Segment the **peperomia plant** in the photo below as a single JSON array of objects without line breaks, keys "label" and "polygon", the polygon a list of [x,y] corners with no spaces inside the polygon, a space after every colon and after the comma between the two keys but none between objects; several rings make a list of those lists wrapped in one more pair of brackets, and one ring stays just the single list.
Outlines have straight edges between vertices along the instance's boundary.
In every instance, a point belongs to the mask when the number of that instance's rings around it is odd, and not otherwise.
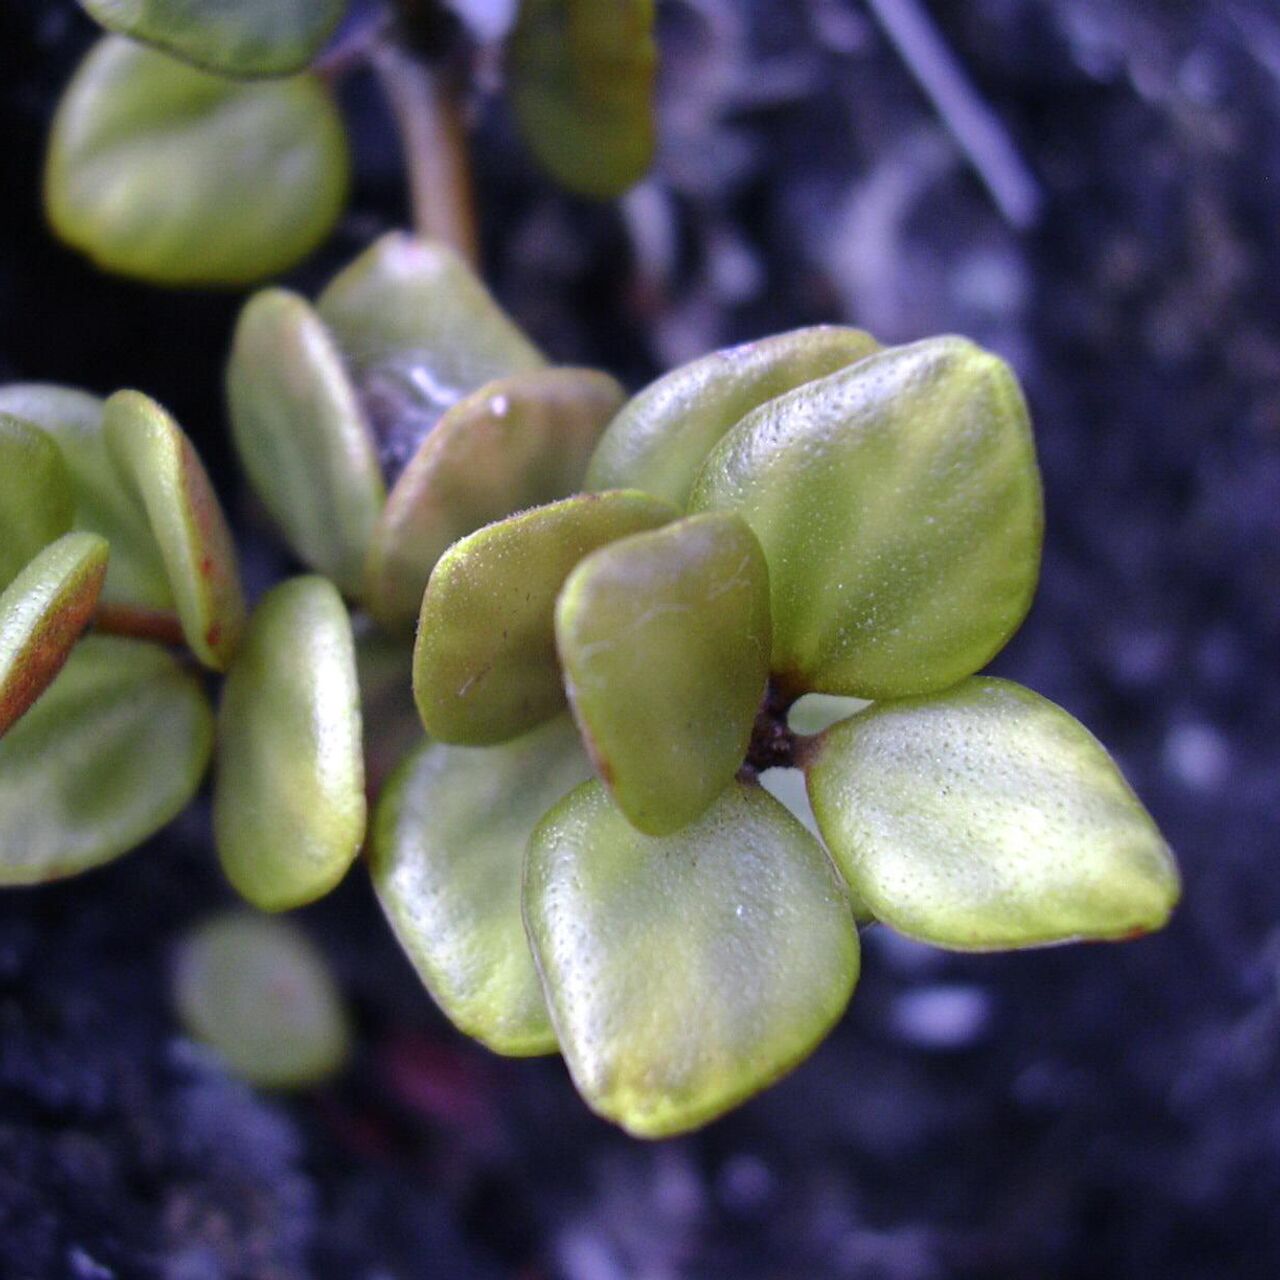
[{"label": "peperomia plant", "polygon": [[[451,247],[395,232],[368,247],[315,300],[275,287],[249,298],[236,328],[227,379],[232,435],[251,485],[306,571],[246,604],[228,523],[193,446],[165,409],[135,390],[107,398],[31,383],[0,388],[0,880],[26,885],[90,869],[134,848],[190,802],[213,758],[213,838],[228,881],[256,909],[277,913],[318,899],[342,880],[362,850],[390,926],[439,1007],[462,1030],[503,1055],[561,1052],[588,1105],[640,1137],[680,1133],[718,1116],[804,1059],[844,1011],[859,974],[859,927],[877,922],[940,948],[990,950],[1135,936],[1163,925],[1179,894],[1177,870],[1159,833],[1102,747],[1064,711],[1013,683],[979,675],[1025,618],[1039,573],[1043,505],[1027,409],[1013,372],[997,357],[956,336],[885,348],[855,328],[809,327],[702,357],[629,398],[606,373],[551,366]],[[115,66],[110,80],[128,163],[117,171],[111,148],[63,175],[97,199],[120,177],[92,250],[105,260],[112,235],[156,278],[190,279],[193,262],[237,262],[224,280],[268,271],[275,225],[235,209],[195,255],[206,211],[199,186],[176,180],[168,221],[138,199],[136,162],[152,163],[124,96],[177,130],[196,124],[202,142],[257,121],[269,151],[287,116],[261,102],[318,93],[311,81],[224,81],[114,39],[90,59]],[[350,1037],[334,990],[306,941],[278,920],[233,914],[192,937],[177,967],[179,1011],[239,1072],[268,1085],[305,1082],[337,1067]],[[314,57],[341,5],[139,3],[88,3],[104,21],[223,74],[279,75]],[[597,35],[598,8],[526,2],[512,41],[537,76],[518,93],[563,93],[523,108],[564,142],[563,100],[627,92],[605,79],[574,87],[595,57],[622,64],[647,46],[648,5],[621,6],[641,25]],[[71,153],[65,105],[50,175]],[[318,153],[299,143],[300,173]]]}]

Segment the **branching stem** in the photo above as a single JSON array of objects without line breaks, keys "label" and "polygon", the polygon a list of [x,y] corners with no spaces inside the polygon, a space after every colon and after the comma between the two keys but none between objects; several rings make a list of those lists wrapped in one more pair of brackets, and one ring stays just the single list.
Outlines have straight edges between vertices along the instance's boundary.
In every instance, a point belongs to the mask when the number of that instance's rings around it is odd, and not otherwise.
[{"label": "branching stem", "polygon": [[151,609],[139,606],[114,604],[100,604],[93,620],[94,630],[100,633],[116,636],[146,640],[172,646],[180,646],[186,643],[178,616],[171,611]]}]

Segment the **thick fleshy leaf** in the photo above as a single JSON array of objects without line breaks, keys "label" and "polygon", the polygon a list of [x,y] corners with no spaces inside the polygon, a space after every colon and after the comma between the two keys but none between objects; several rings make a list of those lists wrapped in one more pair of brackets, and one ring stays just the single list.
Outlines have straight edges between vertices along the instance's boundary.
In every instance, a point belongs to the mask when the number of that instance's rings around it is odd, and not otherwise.
[{"label": "thick fleshy leaf", "polygon": [[790,693],[816,691],[870,698],[897,697],[944,689],[987,664],[1027,614],[1038,573],[1042,524],[1041,492],[1026,409],[1015,378],[1004,362],[961,338],[942,337],[884,351],[763,405],[730,431],[710,455],[695,485],[689,509],[735,509],[753,527],[766,553],[773,597],[774,673]]},{"label": "thick fleshy leaf", "polygon": [[108,451],[125,485],[144,509],[163,558],[186,642],[197,659],[213,670],[225,671],[240,641],[246,613],[233,542],[220,504],[192,442],[162,406],[137,391],[118,391],[104,405],[104,430]]},{"label": "thick fleshy leaf", "polygon": [[434,998],[459,1029],[506,1055],[552,1053],[557,1045],[521,919],[521,888],[525,851],[532,830],[549,808],[591,775],[591,768],[571,720],[561,717],[510,743],[482,749],[433,744],[424,746],[402,765],[380,802],[373,829],[370,869],[379,899],[399,941]]},{"label": "thick fleshy leaf", "polygon": [[855,714],[870,704],[867,700],[841,696],[815,693],[805,695],[797,700],[790,708],[787,719],[788,727],[796,734],[807,736],[819,733],[841,720]]},{"label": "thick fleshy leaf", "polygon": [[56,677],[92,616],[106,573],[109,545],[97,535],[76,532],[66,534],[39,552],[0,596],[0,736],[24,714]]},{"label": "thick fleshy leaf", "polygon": [[375,531],[369,555],[367,604],[385,626],[410,629],[417,617],[428,578],[437,560],[456,540],[506,515],[568,496],[580,489],[585,467],[601,431],[623,402],[624,392],[612,377],[587,369],[555,368],[535,370],[490,382],[444,412],[400,474]]},{"label": "thick fleshy leaf", "polygon": [[199,67],[230,77],[277,76],[303,69],[324,44],[346,9],[346,0],[86,0],[80,0],[84,8],[106,29],[153,45]]},{"label": "thick fleshy leaf", "polygon": [[198,682],[161,648],[146,642],[90,635],[78,644],[59,676],[34,706],[0,742],[0,884],[30,884],[76,874],[125,854],[169,822],[192,799],[207,765],[213,744],[213,716]]},{"label": "thick fleshy leaf", "polygon": [[284,532],[289,544],[306,564],[334,580],[346,595],[357,598],[361,591],[368,543],[386,496],[376,443],[337,349],[327,328],[304,298],[279,288],[259,292],[245,307],[238,322],[228,372],[228,397],[235,446],[258,496]]},{"label": "thick fleshy leaf", "polygon": [[444,244],[396,232],[381,237],[332,281],[316,303],[320,317],[329,327],[358,384],[375,431],[391,453],[408,457],[413,449],[387,437],[405,435],[414,443],[437,422],[441,413],[465,395],[498,377],[543,366],[543,357],[500,308],[481,281],[457,253]]},{"label": "thick fleshy leaf", "polygon": [[256,607],[225,686],[219,720],[219,763],[215,781],[213,815],[215,840],[226,877],[242,896],[262,910],[279,911],[321,898],[340,881],[361,848],[366,824],[361,718],[354,644],[350,619],[337,590],[324,578],[308,576],[289,580],[269,592]]},{"label": "thick fleshy leaf", "polygon": [[690,518],[609,544],[585,558],[570,575],[556,605],[556,636],[569,701],[600,778],[631,823],[650,835],[664,835],[682,828],[705,811],[741,768],[766,684],[770,652],[768,573],[759,544],[745,523],[729,512]]},{"label": "thick fleshy leaf", "polygon": [[43,548],[72,529],[74,502],[70,480],[58,447],[47,433],[28,421],[0,411],[0,591],[7,587],[25,566]]},{"label": "thick fleshy leaf", "polygon": [[557,714],[567,705],[555,645],[555,601],[566,578],[582,557],[611,541],[670,522],[677,514],[667,504],[636,491],[616,491],[570,498],[497,522],[459,541],[437,562],[423,599],[414,654],[414,694],[427,733],[438,740],[466,745],[489,745],[515,737]]},{"label": "thick fleshy leaf", "polygon": [[346,1011],[323,958],[300,929],[290,922],[234,910],[206,920],[185,939],[175,960],[174,1001],[180,1018],[192,1035],[215,1050],[231,1073],[251,1083],[268,1088],[300,1087],[337,1073],[349,1053],[351,1036]]},{"label": "thick fleshy leaf", "polygon": [[323,84],[312,75],[249,83],[223,79],[114,35],[95,46],[66,90],[55,119],[46,169],[46,209],[56,233],[105,269],[168,285],[239,285],[282,271],[314,249],[332,228],[345,202],[348,180],[346,137],[336,106]]},{"label": "thick fleshy leaf", "polygon": [[651,492],[684,509],[701,466],[718,441],[749,412],[784,393],[832,373],[879,350],[879,344],[864,331],[834,326],[816,326],[776,335],[709,354],[672,370],[633,397],[608,427],[590,463],[586,479],[588,489],[631,487]]},{"label": "thick fleshy leaf", "polygon": [[164,563],[141,504],[127,490],[109,456],[103,431],[103,403],[98,398],[70,388],[44,384],[11,384],[0,388],[0,410],[31,422],[50,435],[59,447],[71,481],[74,504],[74,528],[106,537],[112,551],[102,595],[102,608],[149,616],[176,634],[177,621]]},{"label": "thick fleshy leaf", "polygon": [[511,98],[521,132],[542,165],[558,182],[575,192],[605,200],[620,194],[642,177],[652,162],[655,131],[652,100],[657,54],[653,36],[654,0],[617,0],[605,5],[596,0],[523,0],[508,46]]},{"label": "thick fleshy leaf", "polygon": [[1066,712],[1025,688],[1003,680],[976,677],[941,695],[876,705],[829,730],[807,766],[810,793],[819,825],[842,871],[876,916],[901,932],[929,943],[961,950],[1007,949],[1081,939],[1128,938],[1163,926],[1180,893],[1176,866],[1160,834],[1102,746]]},{"label": "thick fleshy leaf", "polygon": [[423,731],[412,693],[412,647],[400,637],[389,636],[374,625],[366,614],[355,617],[356,654],[362,716],[366,791],[375,797],[391,773],[411,749],[423,742]]},{"label": "thick fleshy leaf", "polygon": [[808,1055],[842,1013],[858,976],[859,946],[847,895],[821,846],[773,798],[756,786],[733,783],[702,818],[676,835],[648,838],[629,825],[597,782],[577,788],[542,820],[530,840],[525,879],[525,919],[561,1048],[578,1088],[591,1107],[639,1137],[661,1137],[702,1125],[768,1085]]}]

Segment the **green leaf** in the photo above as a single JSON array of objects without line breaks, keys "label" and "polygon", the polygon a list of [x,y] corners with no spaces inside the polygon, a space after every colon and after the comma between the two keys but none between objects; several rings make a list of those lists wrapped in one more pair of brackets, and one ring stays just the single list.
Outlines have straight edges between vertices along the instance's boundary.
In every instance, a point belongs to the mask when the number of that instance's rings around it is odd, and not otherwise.
[{"label": "green leaf", "polygon": [[238,646],[245,622],[245,604],[240,585],[235,550],[223,511],[203,466],[189,439],[167,412],[152,399],[136,391],[120,391],[105,401],[103,422],[108,451],[122,479],[145,510],[154,535],[160,547],[187,645],[198,660],[215,671],[225,671]]},{"label": "green leaf", "polygon": [[511,514],[579,491],[588,458],[604,426],[625,398],[619,384],[607,375],[586,369],[554,368],[529,371],[489,383],[446,410],[421,443],[394,486],[373,536],[369,559],[367,601],[372,612],[389,628],[406,629],[416,621],[431,568],[453,542],[485,525]]},{"label": "green leaf", "polygon": [[4,590],[39,551],[71,529],[74,516],[74,500],[66,467],[56,444],[42,429],[24,420],[0,411],[0,591]]},{"label": "green leaf", "polygon": [[760,546],[746,524],[730,513],[693,517],[609,544],[584,559],[568,577],[555,611],[557,643],[570,703],[597,772],[630,822],[648,835],[665,835],[680,829],[705,812],[742,765],[767,680],[770,649],[768,572]]},{"label": "green leaf", "polygon": [[581,194],[603,199],[616,197],[641,178],[651,165],[655,138],[652,97],[658,55],[653,37],[653,0],[617,0],[605,5],[596,0],[523,0],[508,46],[510,89],[519,129],[542,166],[562,185]]},{"label": "green leaf", "polygon": [[0,737],[8,730],[42,694],[63,667],[73,647],[93,615],[106,573],[109,545],[97,535],[70,532],[40,551],[0,596]]},{"label": "green leaf", "polygon": [[455,1025],[499,1053],[519,1056],[554,1052],[557,1046],[521,919],[521,885],[525,851],[533,827],[552,805],[592,773],[572,721],[563,716],[510,743],[482,749],[426,744],[398,770],[379,805],[373,829],[370,868],[379,899],[399,941],[434,998]]},{"label": "green leaf", "polygon": [[221,79],[121,37],[107,37],[92,50],[68,87],[55,117],[45,175],[45,206],[56,233],[105,269],[166,285],[241,285],[283,271],[317,247],[333,227],[345,203],[348,184],[347,145],[341,118],[325,86],[312,75],[249,84]]},{"label": "green leaf", "polygon": [[193,796],[208,763],[213,743],[213,718],[198,682],[161,648],[145,642],[90,635],[78,644],[59,676],[21,721],[0,742],[0,884],[32,884],[82,872],[130,851],[174,818]]},{"label": "green leaf", "polygon": [[362,728],[354,644],[350,620],[337,590],[323,577],[305,576],[286,581],[266,594],[251,617],[242,645],[226,681],[219,720],[219,766],[215,782],[213,812],[215,841],[226,877],[242,896],[262,910],[280,911],[315,900],[335,888],[358,853],[365,834],[366,808],[361,738]]},{"label": "green leaf", "polygon": [[640,1137],[660,1137],[699,1127],[766,1086],[809,1055],[844,1010],[858,976],[859,946],[848,900],[824,851],[784,809],[760,788],[734,782],[700,820],[674,836],[646,837],[629,825],[597,782],[579,787],[548,814],[530,838],[525,883],[525,918],[560,1045],[579,1091],[593,1109]]},{"label": "green leaf", "polygon": [[787,719],[788,725],[792,732],[801,735],[815,735],[844,719],[871,705],[867,700],[826,694],[807,694],[796,701],[790,708]]},{"label": "green leaf", "polygon": [[962,951],[1015,948],[1082,939],[1128,938],[1163,926],[1179,895],[1178,872],[1162,837],[1102,746],[1064,710],[1015,683],[976,677],[939,696],[876,705],[829,730],[807,767],[810,794],[819,824],[841,870],[877,917],[909,937]]},{"label": "green leaf", "polygon": [[361,594],[367,546],[386,497],[376,444],[336,346],[327,328],[304,298],[279,288],[257,293],[240,314],[228,371],[228,396],[235,446],[258,496],[284,532],[289,544],[307,565],[333,579],[349,598]]},{"label": "green leaf", "polygon": [[394,232],[380,238],[333,279],[316,304],[366,397],[376,397],[389,417],[415,410],[433,420],[458,399],[493,379],[544,365],[543,357],[500,308],[481,281],[454,250],[441,243]]},{"label": "green leaf", "polygon": [[297,71],[306,66],[329,38],[346,8],[346,0],[79,0],[85,9],[106,29],[155,46],[208,71],[234,77],[275,76]]},{"label": "green leaf", "polygon": [[457,542],[437,563],[424,596],[414,654],[414,691],[419,713],[429,735],[443,741],[466,745],[488,745],[520,735],[560,712],[567,705],[555,648],[555,599],[572,569],[588,553],[619,538],[666,523],[677,514],[668,505],[639,492],[617,491],[569,498],[492,524]]},{"label": "green leaf", "polygon": [[746,414],[782,394],[865,358],[880,348],[874,339],[860,330],[821,325],[780,334],[712,353],[674,369],[637,394],[609,425],[591,461],[586,486],[592,490],[623,487],[638,488],[664,498],[684,510],[698,472],[712,449]]},{"label": "green leaf", "polygon": [[165,619],[172,617],[173,599],[161,554],[140,503],[128,492],[110,459],[103,433],[103,408],[101,400],[80,391],[46,384],[11,384],[0,388],[0,410],[31,422],[47,433],[57,443],[71,481],[75,509],[74,528],[104,536],[112,547],[107,576],[102,593],[102,612],[114,609]]},{"label": "green leaf", "polygon": [[355,619],[356,655],[362,717],[366,790],[375,797],[392,771],[412,748],[423,742],[423,734],[412,692],[412,648],[400,638],[389,636],[373,625],[367,615],[357,615]]},{"label": "green leaf", "polygon": [[192,1036],[214,1048],[231,1073],[253,1084],[273,1089],[304,1086],[335,1075],[349,1055],[351,1034],[346,1011],[323,958],[300,929],[285,921],[232,910],[207,919],[184,940],[175,962],[174,1000],[179,1016]]},{"label": "green leaf", "polygon": [[1038,576],[1042,527],[1041,492],[1026,409],[1015,378],[1003,362],[961,338],[941,337],[885,351],[768,403],[733,428],[710,455],[695,485],[690,510],[731,509],[742,515],[757,533],[769,562],[774,622],[773,671],[789,693],[819,692],[886,699],[941,690],[983,667],[1004,645],[1027,613]]}]

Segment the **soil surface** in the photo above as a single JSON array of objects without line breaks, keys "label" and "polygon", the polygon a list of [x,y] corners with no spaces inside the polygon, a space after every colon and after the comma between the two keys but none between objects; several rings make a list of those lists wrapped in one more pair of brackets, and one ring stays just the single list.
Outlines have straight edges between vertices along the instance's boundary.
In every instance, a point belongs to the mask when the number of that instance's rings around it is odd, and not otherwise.
[{"label": "soil surface", "polygon": [[[290,1099],[256,1093],[231,1080],[177,1028],[167,995],[174,942],[228,893],[213,863],[203,803],[140,851],[78,881],[0,897],[0,1274],[20,1280],[563,1277],[567,1280],[944,1280],[951,1277],[1275,1277],[1280,1265],[1280,445],[1280,12],[1267,0],[990,0],[930,5],[941,32],[1031,175],[1036,195],[1001,211],[867,8],[853,0],[671,0],[663,5],[662,152],[655,176],[619,206],[596,206],[553,192],[520,150],[500,100],[478,100],[476,151],[489,273],[500,297],[558,361],[602,364],[638,386],[660,369],[718,345],[817,320],[851,319],[889,342],[957,330],[1002,351],[1022,373],[1033,409],[1049,504],[1043,583],[1032,616],[995,668],[1064,704],[1111,747],[1180,855],[1186,898],[1168,932],[1133,944],[959,958],[868,932],[861,986],[845,1019],[814,1057],[778,1087],[696,1136],[657,1145],[636,1143],[586,1113],[557,1060],[500,1061],[451,1031],[396,950],[361,873],[301,918],[333,962],[361,1031],[353,1067],[332,1086]],[[164,292],[106,277],[51,240],[38,210],[42,143],[57,94],[94,30],[71,0],[0,0],[0,378],[143,388],[170,406],[197,438],[238,521],[255,583],[279,569],[282,556],[230,467],[220,371],[241,296]],[[333,240],[289,280],[309,292],[376,233],[404,219],[397,154],[371,86],[358,76],[343,93],[360,144],[356,199]]]}]

